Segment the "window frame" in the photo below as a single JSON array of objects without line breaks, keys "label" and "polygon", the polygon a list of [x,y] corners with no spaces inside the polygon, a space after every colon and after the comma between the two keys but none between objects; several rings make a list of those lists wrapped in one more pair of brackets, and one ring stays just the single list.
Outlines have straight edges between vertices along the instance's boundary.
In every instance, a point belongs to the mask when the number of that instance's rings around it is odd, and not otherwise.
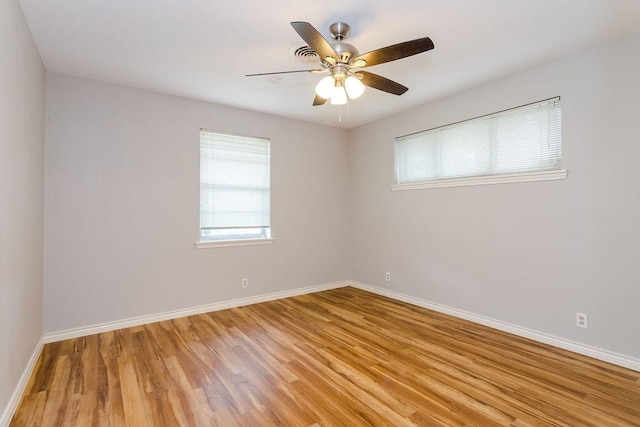
[{"label": "window frame", "polygon": [[[445,178],[438,178],[412,182],[400,183],[399,159],[398,148],[400,142],[405,141],[409,138],[437,132],[439,130],[443,130],[461,126],[468,122],[476,123],[485,118],[490,132],[495,132],[490,121],[497,115],[552,101],[560,102],[560,96],[554,97],[487,114],[414,133],[397,137],[394,143],[394,184],[390,187],[394,191],[437,188],[494,184],[556,180],[566,179],[568,172],[562,168],[562,151],[560,147],[560,164],[559,168],[540,170],[530,170],[521,172],[501,173],[480,173],[473,175]],[[496,141],[492,139],[488,141],[489,145],[487,156],[493,160],[497,155],[494,149]],[[563,134],[560,127],[560,139]]]},{"label": "window frame", "polygon": [[[200,128],[199,149],[199,218],[198,241],[194,244],[198,248],[206,248],[236,246],[259,245],[270,244],[274,242],[271,225],[271,138],[250,136],[212,130]],[[202,205],[202,150],[203,138],[206,133],[213,134],[219,136],[260,141],[266,142],[267,146],[267,162],[269,213],[269,225],[265,227],[242,226],[221,228],[221,230],[230,230],[239,229],[256,230],[256,233],[244,233],[223,235],[216,237],[209,237],[203,236],[202,217],[203,212]]]}]

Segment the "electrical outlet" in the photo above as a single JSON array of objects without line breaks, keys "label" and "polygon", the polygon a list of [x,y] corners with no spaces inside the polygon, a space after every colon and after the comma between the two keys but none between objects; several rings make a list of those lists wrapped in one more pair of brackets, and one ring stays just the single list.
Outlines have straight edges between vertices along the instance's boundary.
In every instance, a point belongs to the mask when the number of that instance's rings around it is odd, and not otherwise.
[{"label": "electrical outlet", "polygon": [[588,326],[588,317],[586,313],[581,313],[577,312],[576,315],[576,326],[582,328],[587,328]]},{"label": "electrical outlet", "polygon": [[243,278],[242,281],[242,288],[247,288],[248,286],[248,278]]},{"label": "electrical outlet", "polygon": [[391,276],[390,272],[386,272],[385,276],[385,280],[388,282],[392,281],[391,280]]}]

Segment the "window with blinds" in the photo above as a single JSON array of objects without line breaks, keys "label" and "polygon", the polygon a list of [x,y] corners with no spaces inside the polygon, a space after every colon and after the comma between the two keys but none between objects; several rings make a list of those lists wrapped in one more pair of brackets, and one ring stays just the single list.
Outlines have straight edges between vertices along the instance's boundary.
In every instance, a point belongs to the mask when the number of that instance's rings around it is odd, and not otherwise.
[{"label": "window with blinds", "polygon": [[270,237],[270,148],[268,139],[225,134],[201,129],[200,150],[200,240],[213,240],[265,239]]},{"label": "window with blinds", "polygon": [[558,97],[472,119],[397,138],[395,145],[396,169],[396,181],[398,185],[450,180],[461,181],[465,178],[498,176],[533,173],[560,170],[562,165],[561,117],[560,98]]}]

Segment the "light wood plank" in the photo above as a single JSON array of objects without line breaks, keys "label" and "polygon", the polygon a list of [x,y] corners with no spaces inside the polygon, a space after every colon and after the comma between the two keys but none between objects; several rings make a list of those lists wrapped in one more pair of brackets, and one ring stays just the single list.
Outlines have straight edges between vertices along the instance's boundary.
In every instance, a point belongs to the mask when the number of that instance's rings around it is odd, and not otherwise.
[{"label": "light wood plank", "polygon": [[154,425],[225,426],[502,426],[525,427],[550,426],[640,426],[640,373],[353,288],[343,288],[99,334],[45,345],[11,426],[141,426]]}]

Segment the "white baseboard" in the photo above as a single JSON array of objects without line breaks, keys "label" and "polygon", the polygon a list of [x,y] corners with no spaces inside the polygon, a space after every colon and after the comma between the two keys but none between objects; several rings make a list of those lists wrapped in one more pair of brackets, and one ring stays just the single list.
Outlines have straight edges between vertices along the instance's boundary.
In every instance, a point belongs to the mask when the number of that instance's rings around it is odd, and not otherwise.
[{"label": "white baseboard", "polygon": [[0,417],[0,427],[8,427],[14,414],[17,409],[36,364],[44,346],[44,340],[40,338],[30,357],[16,386],[9,402],[4,411]]},{"label": "white baseboard", "polygon": [[640,372],[640,359],[635,358],[565,339],[512,324],[433,302],[414,297],[358,282],[350,281],[350,286],[422,307],[480,324],[499,330],[557,347]]},{"label": "white baseboard", "polygon": [[306,287],[227,301],[160,313],[93,325],[45,334],[43,337],[45,343],[55,342],[67,339],[75,338],[130,327],[188,316],[238,307],[295,296],[317,292],[348,286],[352,282],[344,281],[340,281],[327,284]]},{"label": "white baseboard", "polygon": [[348,286],[357,288],[467,320],[530,339],[557,347],[640,372],[640,360],[624,355],[551,335],[480,315],[385,289],[368,285],[360,282],[345,280],[321,285],[299,288],[291,290],[238,299],[156,314],[127,319],[45,334],[41,341],[47,343],[130,327],[192,315],[216,311],[284,298],[327,290]]}]

